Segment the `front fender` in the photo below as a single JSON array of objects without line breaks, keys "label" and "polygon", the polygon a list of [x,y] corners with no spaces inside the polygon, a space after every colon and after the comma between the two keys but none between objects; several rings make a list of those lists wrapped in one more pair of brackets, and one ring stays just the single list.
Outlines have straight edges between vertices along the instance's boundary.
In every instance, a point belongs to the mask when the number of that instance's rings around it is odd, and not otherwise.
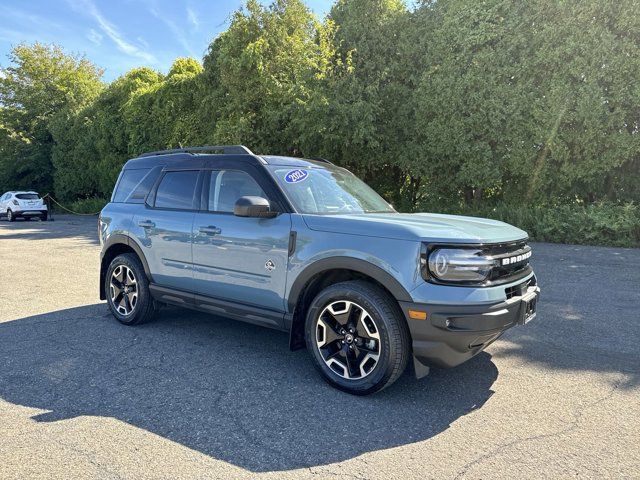
[{"label": "front fender", "polygon": [[354,257],[346,256],[333,256],[315,261],[306,266],[297,276],[289,291],[288,300],[288,311],[292,314],[305,286],[311,278],[326,271],[326,272],[337,269],[351,270],[362,274],[375,280],[386,287],[398,301],[412,301],[409,293],[396,278],[382,268],[366,260]]}]

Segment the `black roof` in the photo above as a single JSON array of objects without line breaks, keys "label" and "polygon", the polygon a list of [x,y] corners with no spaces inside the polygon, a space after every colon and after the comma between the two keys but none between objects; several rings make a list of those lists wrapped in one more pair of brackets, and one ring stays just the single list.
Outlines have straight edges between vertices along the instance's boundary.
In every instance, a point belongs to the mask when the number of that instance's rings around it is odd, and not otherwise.
[{"label": "black roof", "polygon": [[233,145],[229,146],[214,146],[190,147],[145,153],[126,162],[124,168],[128,169],[143,168],[151,168],[157,166],[167,166],[187,168],[201,168],[218,160],[222,160],[259,165],[279,165],[295,167],[301,167],[324,166],[332,162],[322,159],[306,159],[283,156],[260,156],[252,153],[248,148],[241,145]]}]

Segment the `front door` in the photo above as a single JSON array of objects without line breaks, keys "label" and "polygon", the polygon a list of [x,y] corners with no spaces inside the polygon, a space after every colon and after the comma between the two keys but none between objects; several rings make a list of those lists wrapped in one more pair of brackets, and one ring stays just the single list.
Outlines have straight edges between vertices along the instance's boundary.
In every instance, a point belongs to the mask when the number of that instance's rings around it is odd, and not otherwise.
[{"label": "front door", "polygon": [[286,283],[289,237],[291,229],[291,218],[289,213],[281,213],[274,218],[250,218],[234,216],[233,211],[236,200],[242,196],[259,196],[269,199],[259,184],[257,174],[252,168],[246,167],[242,169],[224,169],[208,172],[204,179],[205,201],[200,212],[196,213],[193,225],[193,254],[195,287],[197,293],[246,306],[263,308],[275,312],[285,312],[284,296]]}]

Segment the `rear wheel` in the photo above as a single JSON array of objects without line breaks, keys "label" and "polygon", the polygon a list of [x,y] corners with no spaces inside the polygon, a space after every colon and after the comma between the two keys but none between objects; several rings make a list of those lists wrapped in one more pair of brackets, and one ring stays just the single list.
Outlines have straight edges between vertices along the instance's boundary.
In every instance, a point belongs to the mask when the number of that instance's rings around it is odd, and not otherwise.
[{"label": "rear wheel", "polygon": [[10,223],[11,222],[15,221],[15,217],[11,209],[8,209],[7,212],[7,219]]},{"label": "rear wheel", "polygon": [[43,212],[40,216],[41,221],[46,221],[48,217],[48,213],[47,212]]},{"label": "rear wheel", "polygon": [[105,292],[107,292],[107,300],[110,310],[117,320],[126,325],[131,325],[143,323],[152,319],[156,312],[156,305],[150,294],[147,278],[142,265],[137,256],[131,253],[127,253],[118,256],[112,260],[105,277]]},{"label": "rear wheel", "polygon": [[407,325],[394,299],[382,289],[366,281],[349,281],[330,286],[321,292],[312,302],[306,320],[306,341],[317,368],[328,382],[338,388],[353,394],[364,395],[378,391],[394,383],[406,368],[410,352],[410,343]]}]

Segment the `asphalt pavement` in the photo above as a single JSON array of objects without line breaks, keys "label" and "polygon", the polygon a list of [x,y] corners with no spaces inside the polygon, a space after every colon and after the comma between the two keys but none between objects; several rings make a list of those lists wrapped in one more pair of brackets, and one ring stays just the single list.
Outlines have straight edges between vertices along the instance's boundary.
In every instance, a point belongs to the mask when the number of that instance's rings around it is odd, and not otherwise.
[{"label": "asphalt pavement", "polygon": [[98,297],[99,250],[96,217],[56,216],[55,222],[0,222],[0,479],[51,478],[334,478],[640,478],[640,250],[533,243],[533,261],[542,291],[537,318],[526,326],[513,328],[481,355],[452,370],[435,369],[419,382],[408,373],[389,389],[367,397],[354,397],[327,386],[316,373],[306,351],[289,352],[287,334],[178,308],[164,308],[156,321],[132,328],[118,324]]}]

